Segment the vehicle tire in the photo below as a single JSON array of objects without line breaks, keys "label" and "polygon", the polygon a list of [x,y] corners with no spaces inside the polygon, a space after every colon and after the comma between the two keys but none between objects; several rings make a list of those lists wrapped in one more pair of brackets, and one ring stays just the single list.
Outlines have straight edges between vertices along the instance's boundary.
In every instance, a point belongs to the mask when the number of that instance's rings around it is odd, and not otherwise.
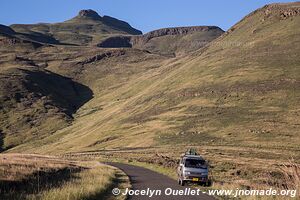
[{"label": "vehicle tire", "polygon": [[208,179],[206,183],[207,188],[208,187],[212,186],[212,180]]},{"label": "vehicle tire", "polygon": [[185,181],[181,179],[180,180],[180,185],[183,186],[185,185]]}]

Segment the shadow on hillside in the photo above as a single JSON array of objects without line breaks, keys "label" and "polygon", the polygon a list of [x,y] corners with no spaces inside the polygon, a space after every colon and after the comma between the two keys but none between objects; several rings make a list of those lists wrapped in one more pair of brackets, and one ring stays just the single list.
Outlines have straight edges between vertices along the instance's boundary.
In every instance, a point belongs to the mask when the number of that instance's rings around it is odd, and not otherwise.
[{"label": "shadow on hillside", "polygon": [[25,82],[26,89],[35,94],[39,95],[39,98],[46,97],[50,99],[46,104],[51,104],[62,109],[64,112],[70,116],[78,110],[78,109],[92,98],[93,98],[93,93],[91,89],[87,86],[82,84],[75,81],[70,78],[65,77],[46,70],[35,70],[19,69],[26,74],[26,84]]},{"label": "shadow on hillside", "polygon": [[59,41],[54,38],[54,37],[37,32],[32,32],[31,34],[25,33],[18,33],[19,35],[32,40],[38,42],[50,44],[59,44]]},{"label": "shadow on hillside", "polygon": [[78,178],[75,174],[85,169],[83,168],[64,168],[62,169],[53,169],[46,171],[42,171],[36,172],[32,174],[24,179],[18,181],[8,180],[0,180],[0,199],[25,199],[26,196],[32,194],[37,194],[44,190],[51,188],[58,188],[63,184],[68,181],[73,180]]},{"label": "shadow on hillside", "polygon": [[42,33],[37,32],[33,32],[31,33],[17,33],[18,36],[21,36],[21,38],[29,39],[35,42],[38,42],[44,44],[53,44],[58,45],[75,46],[80,46],[77,44],[65,43],[61,42],[54,37],[52,36],[47,35]]}]

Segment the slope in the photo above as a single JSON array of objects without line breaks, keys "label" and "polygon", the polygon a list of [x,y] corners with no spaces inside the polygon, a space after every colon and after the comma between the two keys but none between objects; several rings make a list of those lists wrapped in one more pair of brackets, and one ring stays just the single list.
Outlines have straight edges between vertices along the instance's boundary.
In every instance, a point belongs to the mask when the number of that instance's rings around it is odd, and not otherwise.
[{"label": "slope", "polygon": [[48,71],[40,69],[34,66],[24,66],[16,68],[12,67],[1,71],[0,76],[0,122],[1,144],[0,149],[4,150],[35,139],[43,138],[68,125],[72,119],[72,115],[78,108],[92,97],[92,92],[89,88],[70,79]]},{"label": "slope", "polygon": [[16,36],[17,33],[14,30],[7,26],[3,25],[0,24],[0,50],[1,48],[2,52],[8,50],[6,51],[12,50],[16,51],[21,50],[33,50],[43,46],[43,45],[37,42],[32,41],[24,39],[21,39],[17,37]]},{"label": "slope", "polygon": [[[85,80],[84,75],[80,78],[83,82],[93,82],[92,88],[96,97],[80,109],[72,126],[62,130],[53,137],[45,139],[42,144],[49,143],[37,150],[47,152],[52,149],[64,151],[92,150],[101,148],[166,146],[171,145],[215,145],[236,146],[241,148],[250,147],[287,149],[292,152],[299,149],[299,62],[299,3],[292,4],[272,4],[253,12],[238,23],[222,36],[197,52],[182,58],[176,58],[158,62],[157,66],[122,82],[118,87],[111,87],[111,81],[120,73],[112,70],[110,75],[105,77],[102,81]],[[94,67],[105,68],[101,63],[95,63]],[[99,93],[100,89],[105,88],[105,93]],[[28,144],[21,148],[28,148],[33,144]],[[137,66],[135,61],[129,66]],[[101,109],[94,109],[101,104]],[[121,66],[126,64],[121,60]]]}]

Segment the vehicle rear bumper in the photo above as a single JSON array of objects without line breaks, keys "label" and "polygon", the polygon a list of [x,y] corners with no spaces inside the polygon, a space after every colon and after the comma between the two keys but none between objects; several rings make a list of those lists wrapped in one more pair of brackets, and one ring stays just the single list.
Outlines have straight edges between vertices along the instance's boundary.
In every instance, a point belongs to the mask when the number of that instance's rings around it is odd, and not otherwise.
[{"label": "vehicle rear bumper", "polygon": [[208,181],[208,177],[207,176],[203,177],[194,177],[188,176],[190,177],[184,177],[184,179],[182,180],[189,182],[207,182]]}]

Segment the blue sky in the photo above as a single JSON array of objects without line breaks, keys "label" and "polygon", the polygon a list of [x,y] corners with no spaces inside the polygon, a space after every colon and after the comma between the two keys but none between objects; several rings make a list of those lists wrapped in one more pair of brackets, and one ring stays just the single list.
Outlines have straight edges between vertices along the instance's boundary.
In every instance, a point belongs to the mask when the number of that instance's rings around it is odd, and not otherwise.
[{"label": "blue sky", "polygon": [[[230,0],[226,1],[222,0],[209,0],[205,1],[201,0],[122,0],[1,0],[0,5],[0,24],[10,25],[16,23],[28,23],[47,22],[51,23],[64,21],[77,15],[78,11],[84,9],[92,9],[96,11],[101,15],[108,15],[128,22],[134,27],[145,32],[160,28],[179,26],[202,25],[215,25],[220,27],[225,30],[229,28],[250,12],[269,3],[279,2],[278,1],[266,0]],[[285,0],[280,0],[280,2],[292,2]]]}]

